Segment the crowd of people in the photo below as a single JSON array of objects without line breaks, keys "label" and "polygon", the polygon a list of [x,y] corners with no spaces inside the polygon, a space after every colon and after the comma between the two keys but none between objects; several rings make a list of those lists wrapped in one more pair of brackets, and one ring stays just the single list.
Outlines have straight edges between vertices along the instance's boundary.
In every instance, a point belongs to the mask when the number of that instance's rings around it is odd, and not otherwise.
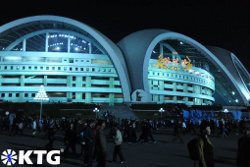
[{"label": "crowd of people", "polygon": [[[140,120],[118,119],[114,118],[111,113],[106,112],[101,119],[66,118],[52,118],[46,117],[41,120],[37,117],[28,116],[24,116],[20,114],[11,112],[0,116],[0,131],[11,136],[22,135],[25,129],[29,130],[31,136],[38,136],[41,134],[46,134],[48,142],[44,147],[48,150],[53,149],[56,138],[56,133],[61,133],[63,137],[64,145],[62,146],[65,156],[69,155],[80,155],[87,167],[92,167],[95,160],[98,166],[105,167],[108,151],[107,141],[113,142],[113,162],[125,163],[125,157],[123,153],[122,144],[123,142],[132,143],[142,143],[146,142],[157,143],[154,137],[154,132],[160,129],[173,129],[173,137],[172,142],[178,141],[183,143],[183,135],[189,134],[198,135],[200,136],[198,145],[200,156],[199,163],[201,167],[213,167],[214,164],[211,159],[213,159],[213,145],[207,136],[227,137],[231,135],[231,134],[248,136],[245,125],[248,121],[246,118],[239,121],[231,120],[222,118],[210,120],[201,120],[196,122],[192,120],[185,120],[181,117],[160,119],[146,119]],[[246,143],[250,139],[244,140],[242,139],[239,145],[239,149],[243,148],[242,143]],[[80,152],[77,152],[76,147],[80,147]],[[238,154],[240,159],[245,154]],[[242,161],[237,161],[240,165]]]}]

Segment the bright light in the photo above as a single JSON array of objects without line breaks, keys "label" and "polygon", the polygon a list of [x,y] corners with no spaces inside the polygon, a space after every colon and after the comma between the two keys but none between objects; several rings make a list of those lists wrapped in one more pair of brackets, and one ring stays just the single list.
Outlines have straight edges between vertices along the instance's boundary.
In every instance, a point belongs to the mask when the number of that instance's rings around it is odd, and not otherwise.
[{"label": "bright light", "polygon": [[56,47],[55,50],[60,50],[60,47]]},{"label": "bright light", "polygon": [[223,111],[224,113],[228,113],[229,112],[228,109],[224,109]]},{"label": "bright light", "polygon": [[41,85],[39,91],[38,92],[34,98],[34,100],[46,101],[49,100],[48,96],[47,95],[43,85]]},{"label": "bright light", "polygon": [[181,40],[180,43],[182,46],[184,44]]},{"label": "bright light", "polygon": [[77,47],[75,47],[75,51],[79,51],[79,48]]},{"label": "bright light", "polygon": [[92,111],[95,112],[96,112],[96,113],[100,111],[98,110],[100,109],[96,108]]},{"label": "bright light", "polygon": [[5,114],[7,117],[9,115],[9,111],[6,111]]},{"label": "bright light", "polygon": [[234,101],[237,103],[240,101],[237,99]]},{"label": "bright light", "polygon": [[154,51],[153,49],[153,53],[157,53]]},{"label": "bright light", "polygon": [[159,112],[165,112],[165,111],[162,107],[161,109],[160,107]]},{"label": "bright light", "polygon": [[232,95],[235,95],[235,93],[236,92],[232,91]]}]

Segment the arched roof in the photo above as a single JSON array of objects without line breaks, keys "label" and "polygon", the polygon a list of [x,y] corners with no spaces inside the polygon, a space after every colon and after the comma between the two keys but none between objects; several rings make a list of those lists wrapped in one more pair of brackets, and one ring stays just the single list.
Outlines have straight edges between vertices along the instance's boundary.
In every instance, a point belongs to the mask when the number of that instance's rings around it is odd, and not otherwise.
[{"label": "arched roof", "polygon": [[154,47],[160,42],[164,40],[179,40],[183,42],[191,45],[199,51],[211,62],[226,75],[231,82],[237,90],[245,104],[248,105],[248,101],[239,87],[237,82],[234,77],[226,67],[214,54],[201,44],[193,39],[185,35],[167,30],[161,29],[148,29],[139,31],[129,35],[121,40],[118,44],[124,54],[128,67],[132,85],[131,86],[133,91],[137,89],[143,89],[150,96],[149,90],[148,79],[148,72],[149,60],[153,51]]},{"label": "arched roof", "polygon": [[[109,56],[115,67],[119,77],[122,87],[125,102],[129,102],[130,100],[130,83],[126,65],[123,55],[119,48],[109,39],[104,35],[95,29],[85,24],[75,20],[68,18],[57,16],[45,15],[41,15],[43,16],[35,16],[19,19],[6,24],[0,27],[0,38],[3,39],[4,35],[7,31],[12,30],[14,31],[17,30],[16,33],[8,36],[10,39],[17,39],[21,36],[23,31],[19,31],[18,32],[17,27],[27,26],[33,25],[31,24],[35,23],[45,28],[49,25],[44,24],[44,26],[42,23],[50,22],[51,23],[62,23],[61,27],[67,26],[74,30],[78,32],[85,32],[93,37],[105,50]],[[30,28],[25,31],[32,31],[32,28]]]},{"label": "arched roof", "polygon": [[217,47],[211,46],[206,47],[215,55],[217,56],[217,57],[225,66],[232,75],[233,77],[232,79],[236,81],[238,87],[244,96],[249,102],[250,98],[250,93],[248,89],[243,80],[241,75],[237,69],[237,68],[235,65],[235,63],[238,63],[239,65],[248,77],[250,77],[249,73],[247,71],[243,65],[233,53],[225,49]]}]

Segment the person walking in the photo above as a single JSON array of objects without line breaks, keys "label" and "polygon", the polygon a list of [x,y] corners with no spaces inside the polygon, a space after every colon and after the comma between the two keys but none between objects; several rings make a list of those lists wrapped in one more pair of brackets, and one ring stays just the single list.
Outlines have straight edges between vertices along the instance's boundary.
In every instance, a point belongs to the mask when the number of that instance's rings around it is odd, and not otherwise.
[{"label": "person walking", "polygon": [[95,124],[94,120],[90,120],[89,122],[88,120],[88,124],[84,133],[84,140],[86,144],[85,143],[85,148],[84,161],[87,165],[87,167],[92,167],[93,161],[93,156],[95,140],[93,139],[95,139],[94,128]]},{"label": "person walking", "polygon": [[200,137],[198,138],[197,147],[198,147],[199,167],[214,167],[214,151],[213,149],[214,147],[210,139],[209,138],[210,133],[211,135],[211,130],[209,125],[205,126],[203,126],[200,130]]},{"label": "person walking", "polygon": [[73,154],[76,154],[76,145],[77,137],[74,124],[72,123],[71,122],[68,131],[67,129],[65,134],[64,141],[66,146],[65,151],[65,153],[68,153],[69,149],[70,148]]},{"label": "person walking", "polygon": [[106,121],[101,120],[99,122],[98,120],[97,127],[96,139],[95,146],[95,150],[97,163],[97,167],[106,167],[106,162],[107,150],[107,146],[106,137],[104,133],[104,129],[106,125],[105,122]]},{"label": "person walking", "polygon": [[250,122],[246,122],[248,123],[245,123],[243,130],[244,135],[238,139],[238,143],[237,158],[237,167],[249,167],[250,165],[250,157],[249,159],[250,155]]},{"label": "person walking", "polygon": [[113,135],[114,140],[114,144],[115,144],[113,152],[113,161],[116,162],[117,160],[117,156],[119,156],[120,162],[122,164],[123,164],[125,160],[124,159],[123,153],[122,152],[122,148],[121,146],[123,141],[122,136],[122,134],[118,127],[118,124],[115,124],[114,127],[114,135],[113,133],[114,137]]}]

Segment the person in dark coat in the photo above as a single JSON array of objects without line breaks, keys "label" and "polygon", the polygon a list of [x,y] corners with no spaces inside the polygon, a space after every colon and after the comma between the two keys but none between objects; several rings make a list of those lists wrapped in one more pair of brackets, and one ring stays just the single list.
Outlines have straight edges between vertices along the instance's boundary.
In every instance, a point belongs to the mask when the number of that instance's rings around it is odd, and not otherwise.
[{"label": "person in dark coat", "polygon": [[211,133],[211,131],[210,126],[205,126],[201,128],[200,137],[198,139],[197,148],[198,146],[199,156],[199,167],[214,167],[214,149],[212,142],[210,141],[209,136]]},{"label": "person in dark coat", "polygon": [[53,148],[53,146],[55,138],[54,139],[55,132],[55,128],[54,130],[55,126],[55,123],[53,119],[49,121],[48,126],[48,130],[47,128],[48,132],[47,133],[49,142],[48,143],[45,147],[47,148],[45,149],[52,150]]},{"label": "person in dark coat", "polygon": [[84,161],[87,165],[87,167],[92,167],[94,147],[95,141],[94,128],[95,124],[94,120],[90,120],[88,123],[87,127],[84,133],[85,145],[85,154]]},{"label": "person in dark coat", "polygon": [[96,142],[95,143],[96,158],[98,165],[97,163],[97,167],[106,167],[106,162],[107,150],[107,146],[106,137],[103,130],[105,127],[106,126],[105,121],[101,120],[97,123],[97,124]]},{"label": "person in dark coat", "polygon": [[250,122],[249,122],[245,124],[245,127],[243,131],[244,135],[238,139],[238,143],[237,158],[237,167],[249,167],[250,165]]},{"label": "person in dark coat", "polygon": [[66,130],[65,137],[65,146],[66,144],[65,152],[68,153],[69,149],[70,148],[73,154],[76,154],[76,148],[77,136],[75,128],[73,123],[71,123],[69,128],[70,129]]}]

